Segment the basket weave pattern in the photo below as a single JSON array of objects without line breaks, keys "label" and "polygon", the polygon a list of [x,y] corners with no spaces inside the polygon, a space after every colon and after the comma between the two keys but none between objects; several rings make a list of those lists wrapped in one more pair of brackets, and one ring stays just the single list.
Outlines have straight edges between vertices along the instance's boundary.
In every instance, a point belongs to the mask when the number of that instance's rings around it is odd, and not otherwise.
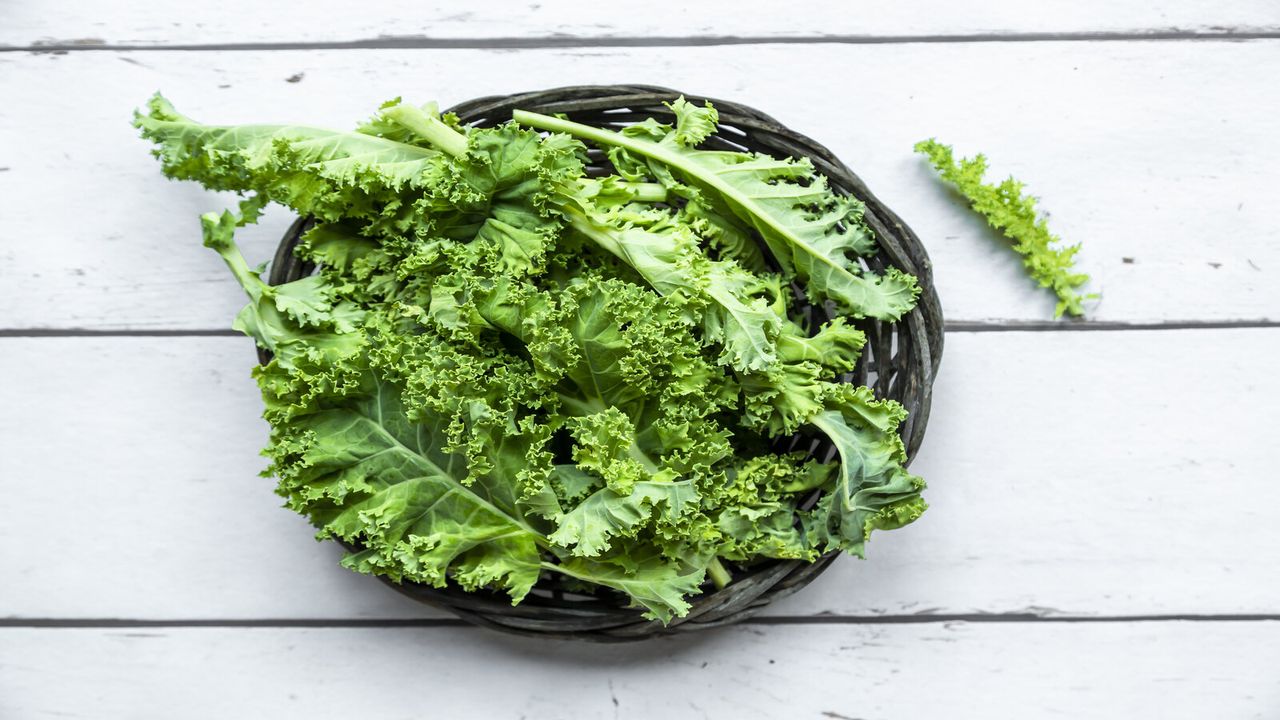
[{"label": "basket weave pattern", "polygon": [[[927,254],[916,235],[869,191],[862,181],[823,146],[786,128],[759,111],[737,103],[687,95],[696,105],[710,99],[719,112],[719,131],[703,145],[708,148],[765,153],[777,157],[808,157],[836,190],[857,197],[866,204],[865,221],[877,239],[881,251],[865,263],[875,271],[891,265],[917,277],[922,292],[917,307],[899,322],[857,321],[868,337],[862,360],[847,381],[872,387],[878,397],[897,399],[910,413],[901,430],[909,458],[913,457],[923,438],[930,408],[932,382],[941,357],[943,320]],[[516,607],[504,595],[464,592],[455,587],[435,588],[421,584],[384,582],[411,598],[449,611],[472,623],[514,633],[603,641],[634,640],[660,634],[720,626],[747,618],[774,600],[798,591],[823,571],[838,554],[831,553],[814,562],[769,560],[735,571],[728,586],[691,598],[692,611],[666,625],[643,618],[640,610],[626,607],[623,596],[604,594],[595,596],[566,591],[546,578]],[[682,94],[676,91],[652,86],[577,86],[514,95],[479,98],[450,108],[463,122],[486,128],[510,120],[513,109],[562,114],[577,122],[614,129],[650,117],[673,122],[674,116],[664,105]],[[300,217],[281,240],[269,277],[272,285],[293,281],[315,270],[292,253],[311,221]],[[835,453],[830,445],[796,437],[778,444],[775,450],[807,449],[813,457],[828,459]],[[824,316],[823,308],[810,306],[799,296],[797,306],[802,313]],[[591,151],[592,169],[608,165],[601,154]]]}]

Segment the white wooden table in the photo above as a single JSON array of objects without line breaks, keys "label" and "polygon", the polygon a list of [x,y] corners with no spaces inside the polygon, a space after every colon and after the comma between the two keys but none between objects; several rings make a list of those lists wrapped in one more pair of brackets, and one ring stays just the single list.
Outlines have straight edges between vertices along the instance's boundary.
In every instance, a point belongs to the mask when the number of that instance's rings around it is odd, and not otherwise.
[{"label": "white wooden table", "polygon": [[[1280,718],[1280,374],[1280,230],[1280,4],[1272,0],[1077,0],[788,4],[754,0],[663,5],[589,2],[347,2],[4,0],[0,11],[0,718],[726,718]],[[809,588],[736,629],[636,645],[592,646],[510,638],[463,626],[338,567],[335,547],[313,542],[305,521],[280,507],[256,453],[264,441],[249,341],[225,330],[242,298],[216,256],[200,246],[195,217],[227,200],[164,178],[128,124],[129,112],[158,87],[193,117],[228,123],[274,118],[349,126],[392,95],[448,104],[474,96],[570,83],[650,82],[748,102],[829,145],[927,240],[948,320],[947,346],[927,441],[914,467],[929,480],[930,513],[909,529],[875,536],[866,561],[842,560]],[[991,156],[995,172],[1027,180],[1104,295],[1086,323],[1050,323],[1053,300],[1023,277],[1015,256],[932,177],[910,145],[929,135]],[[276,211],[251,233],[248,250],[264,260],[290,218]]]}]

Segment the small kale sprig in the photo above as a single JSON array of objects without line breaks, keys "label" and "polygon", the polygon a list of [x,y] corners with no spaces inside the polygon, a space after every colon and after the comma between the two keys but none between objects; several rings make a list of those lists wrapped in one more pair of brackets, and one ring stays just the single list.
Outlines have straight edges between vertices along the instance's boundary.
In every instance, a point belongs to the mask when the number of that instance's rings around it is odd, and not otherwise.
[{"label": "small kale sprig", "polygon": [[956,160],[951,147],[930,139],[916,143],[914,150],[926,156],[945,181],[952,183],[969,202],[974,210],[985,217],[990,225],[1012,240],[1014,250],[1023,256],[1023,262],[1029,273],[1041,286],[1052,289],[1059,299],[1054,317],[1061,317],[1064,312],[1074,316],[1084,315],[1083,302],[1099,296],[1095,294],[1083,295],[1077,290],[1088,282],[1089,275],[1075,271],[1075,256],[1080,248],[1079,244],[1062,247],[1060,238],[1050,232],[1045,217],[1036,212],[1036,197],[1023,194],[1024,184],[1010,176],[998,185],[984,184],[987,163],[984,154]]}]

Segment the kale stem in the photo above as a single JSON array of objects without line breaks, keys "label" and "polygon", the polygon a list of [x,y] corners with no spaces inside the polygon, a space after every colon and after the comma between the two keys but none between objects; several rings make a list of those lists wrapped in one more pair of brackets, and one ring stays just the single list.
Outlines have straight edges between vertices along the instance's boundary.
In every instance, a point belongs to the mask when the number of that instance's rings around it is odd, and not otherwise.
[{"label": "kale stem", "polygon": [[585,214],[575,208],[566,207],[563,212],[572,227],[601,247],[625,262],[631,261],[620,244],[609,234],[598,227],[587,218]]},{"label": "kale stem", "polygon": [[207,213],[201,216],[201,223],[205,246],[215,250],[222,258],[248,296],[255,302],[261,298],[267,286],[255,272],[250,268],[234,240],[234,234],[236,226],[236,218],[229,210],[222,213]]},{"label": "kale stem", "polygon": [[728,585],[732,579],[731,575],[721,563],[718,557],[713,557],[708,567],[708,574],[718,590]]},{"label": "kale stem", "polygon": [[635,182],[625,182],[623,184],[631,194],[633,199],[640,202],[666,202],[668,195],[667,188],[659,183]]},{"label": "kale stem", "polygon": [[399,104],[383,111],[384,116],[406,128],[430,143],[435,147],[456,158],[463,156],[466,152],[468,144],[466,136],[450,127],[437,117],[411,105]]}]

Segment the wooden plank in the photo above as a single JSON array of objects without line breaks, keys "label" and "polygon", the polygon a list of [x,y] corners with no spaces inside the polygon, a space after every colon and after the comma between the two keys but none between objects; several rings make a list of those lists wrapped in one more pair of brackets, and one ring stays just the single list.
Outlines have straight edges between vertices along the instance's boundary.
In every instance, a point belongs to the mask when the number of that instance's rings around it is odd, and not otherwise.
[{"label": "wooden plank", "polygon": [[[1280,329],[1065,333],[950,334],[926,445],[913,468],[929,480],[931,509],[915,526],[874,536],[865,562],[845,558],[805,591],[772,607],[772,614],[1030,613],[1087,616],[1280,612],[1280,538],[1272,522],[1280,497],[1272,433],[1280,424],[1280,380],[1271,368],[1280,346]],[[217,338],[12,338],[0,340],[0,433],[0,494],[13,509],[0,529],[0,618],[381,618],[431,615],[373,580],[339,569],[334,547],[315,543],[305,522],[280,506],[268,480],[256,477],[265,433],[248,370],[254,359],[247,339]]]},{"label": "wooden plank", "polygon": [[623,718],[931,718],[966,719],[1068,717],[1181,720],[1267,718],[1280,703],[1280,622],[1194,623],[864,625],[747,627],[635,645],[607,646],[501,637],[480,630],[457,628],[259,629],[0,629],[0,715],[16,718],[71,716],[148,720],[181,716],[192,720],[248,716],[278,718],[350,717]]},{"label": "wooden plank", "polygon": [[371,4],[352,4],[332,0],[276,2],[266,5],[245,0],[226,0],[215,5],[179,6],[155,0],[111,3],[106,0],[13,0],[5,4],[0,25],[0,45],[21,46],[48,44],[77,46],[327,42],[493,38],[553,39],[788,37],[864,37],[1087,32],[1247,32],[1280,28],[1280,10],[1268,0],[1227,0],[1208,4],[1191,0],[1168,0],[1143,4],[1106,2],[1102,0],[1047,0],[1036,4],[1034,12],[1014,1],[948,3],[935,0],[880,4],[854,10],[838,0],[814,0],[780,22],[777,5],[766,0],[691,3],[663,8],[661,12],[639,11],[629,5],[578,0],[472,3],[464,6],[439,0],[387,0]]},{"label": "wooden plank", "polygon": [[[782,46],[504,51],[232,52],[0,54],[0,148],[0,192],[5,208],[0,233],[6,240],[0,265],[0,324],[9,328],[226,328],[241,297],[217,257],[199,245],[196,215],[227,203],[192,184],[166,182],[128,124],[128,112],[161,87],[190,115],[216,122],[301,121],[344,127],[364,118],[382,99],[400,94],[452,103],[469,97],[557,84],[653,80],[754,103],[797,129],[826,142],[926,239],[949,321],[1045,320],[1052,317],[1053,298],[1025,277],[1017,257],[943,186],[910,147],[933,134],[968,154],[983,149],[993,158],[994,174],[1013,173],[1043,197],[1058,233],[1085,246],[1079,260],[1105,298],[1089,314],[1095,320],[1128,322],[1280,320],[1280,248],[1270,211],[1273,188],[1280,184],[1280,139],[1268,119],[1280,114],[1280,86],[1273,82],[1280,42],[1233,43],[1010,43],[891,46]],[[278,211],[247,235],[249,254],[264,260],[290,218]],[[830,72],[797,73],[798,66],[840,70],[838,93],[829,84]],[[980,78],[1000,78],[1002,91],[985,90]]]}]

